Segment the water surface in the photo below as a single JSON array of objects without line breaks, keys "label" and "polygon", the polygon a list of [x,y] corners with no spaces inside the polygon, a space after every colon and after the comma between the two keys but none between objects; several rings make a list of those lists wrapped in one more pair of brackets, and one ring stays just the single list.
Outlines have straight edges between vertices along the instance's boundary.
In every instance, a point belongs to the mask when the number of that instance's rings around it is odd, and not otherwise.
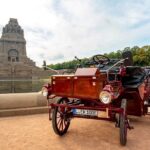
[{"label": "water surface", "polygon": [[21,93],[32,92],[36,92],[40,91],[43,85],[49,82],[49,80],[47,79],[45,80],[0,80],[0,94],[5,93]]}]

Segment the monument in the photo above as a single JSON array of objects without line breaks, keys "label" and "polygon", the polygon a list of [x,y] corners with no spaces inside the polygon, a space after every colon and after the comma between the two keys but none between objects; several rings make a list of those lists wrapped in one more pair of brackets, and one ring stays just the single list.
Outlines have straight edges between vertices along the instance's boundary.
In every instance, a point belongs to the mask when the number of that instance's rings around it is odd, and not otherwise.
[{"label": "monument", "polygon": [[4,26],[2,31],[2,35],[0,39],[0,79],[37,79],[42,78],[50,76],[49,75],[55,73],[51,70],[44,70],[36,66],[34,61],[27,57],[26,50],[26,41],[24,37],[24,32],[20,25],[18,23],[17,19],[11,18],[10,18],[9,22]]}]

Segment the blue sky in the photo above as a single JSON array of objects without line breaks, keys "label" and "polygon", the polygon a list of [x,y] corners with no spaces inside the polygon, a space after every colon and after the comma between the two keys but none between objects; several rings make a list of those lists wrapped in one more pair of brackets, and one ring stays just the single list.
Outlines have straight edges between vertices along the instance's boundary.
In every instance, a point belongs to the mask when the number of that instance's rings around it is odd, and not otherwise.
[{"label": "blue sky", "polygon": [[19,23],[24,30],[27,43],[27,55],[32,59],[40,66],[45,59],[49,63],[54,63],[61,62],[73,59],[74,56],[83,57],[88,57],[99,53],[104,54],[102,53],[110,52],[115,50],[122,49],[129,46],[131,47],[136,45],[139,46],[150,45],[150,0],[31,0],[12,0],[14,1],[6,0],[0,0],[0,31],[2,28],[8,22],[9,18],[17,18]]}]

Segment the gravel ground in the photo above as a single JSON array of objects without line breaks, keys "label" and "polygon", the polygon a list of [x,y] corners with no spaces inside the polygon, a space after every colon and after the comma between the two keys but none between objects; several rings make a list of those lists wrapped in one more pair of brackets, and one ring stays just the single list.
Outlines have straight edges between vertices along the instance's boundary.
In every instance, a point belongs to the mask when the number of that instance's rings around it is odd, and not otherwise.
[{"label": "gravel ground", "polygon": [[131,122],[135,129],[128,132],[128,144],[124,147],[120,146],[119,139],[119,129],[114,127],[114,123],[103,121],[90,120],[82,119],[73,119],[70,127],[67,134],[61,137],[57,136],[53,131],[51,123],[48,119],[48,114],[39,114],[41,115],[22,116],[16,117],[12,117],[0,118],[0,150],[150,150],[150,116],[146,116],[141,118],[131,118]]}]

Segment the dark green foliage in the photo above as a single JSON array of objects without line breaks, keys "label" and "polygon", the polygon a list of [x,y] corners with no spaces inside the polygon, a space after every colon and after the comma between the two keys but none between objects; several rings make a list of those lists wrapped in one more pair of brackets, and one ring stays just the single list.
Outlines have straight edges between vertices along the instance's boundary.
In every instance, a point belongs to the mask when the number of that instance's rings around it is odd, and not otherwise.
[{"label": "dark green foliage", "polygon": [[[110,58],[114,59],[118,59],[122,58],[122,52],[125,51],[130,50],[132,52],[133,56],[134,65],[146,66],[150,65],[150,45],[148,45],[141,47],[141,48],[137,46],[131,47],[133,48],[127,47],[122,50],[119,50],[108,53],[104,53],[104,55]],[[48,65],[50,68],[58,70],[61,69],[72,69],[76,68],[76,67],[79,63],[79,61],[75,60],[70,61],[61,63],[53,64]],[[88,59],[89,58],[83,58],[81,62],[81,66],[82,65],[84,66]]]},{"label": "dark green foliage", "polygon": [[81,64],[78,60],[74,60],[61,63],[53,64],[48,65],[48,67],[52,68],[53,69],[59,70],[60,69],[72,69],[76,68],[77,65],[81,65],[82,66],[83,65],[84,66],[86,62],[88,59],[89,58],[85,58],[81,60]]}]

